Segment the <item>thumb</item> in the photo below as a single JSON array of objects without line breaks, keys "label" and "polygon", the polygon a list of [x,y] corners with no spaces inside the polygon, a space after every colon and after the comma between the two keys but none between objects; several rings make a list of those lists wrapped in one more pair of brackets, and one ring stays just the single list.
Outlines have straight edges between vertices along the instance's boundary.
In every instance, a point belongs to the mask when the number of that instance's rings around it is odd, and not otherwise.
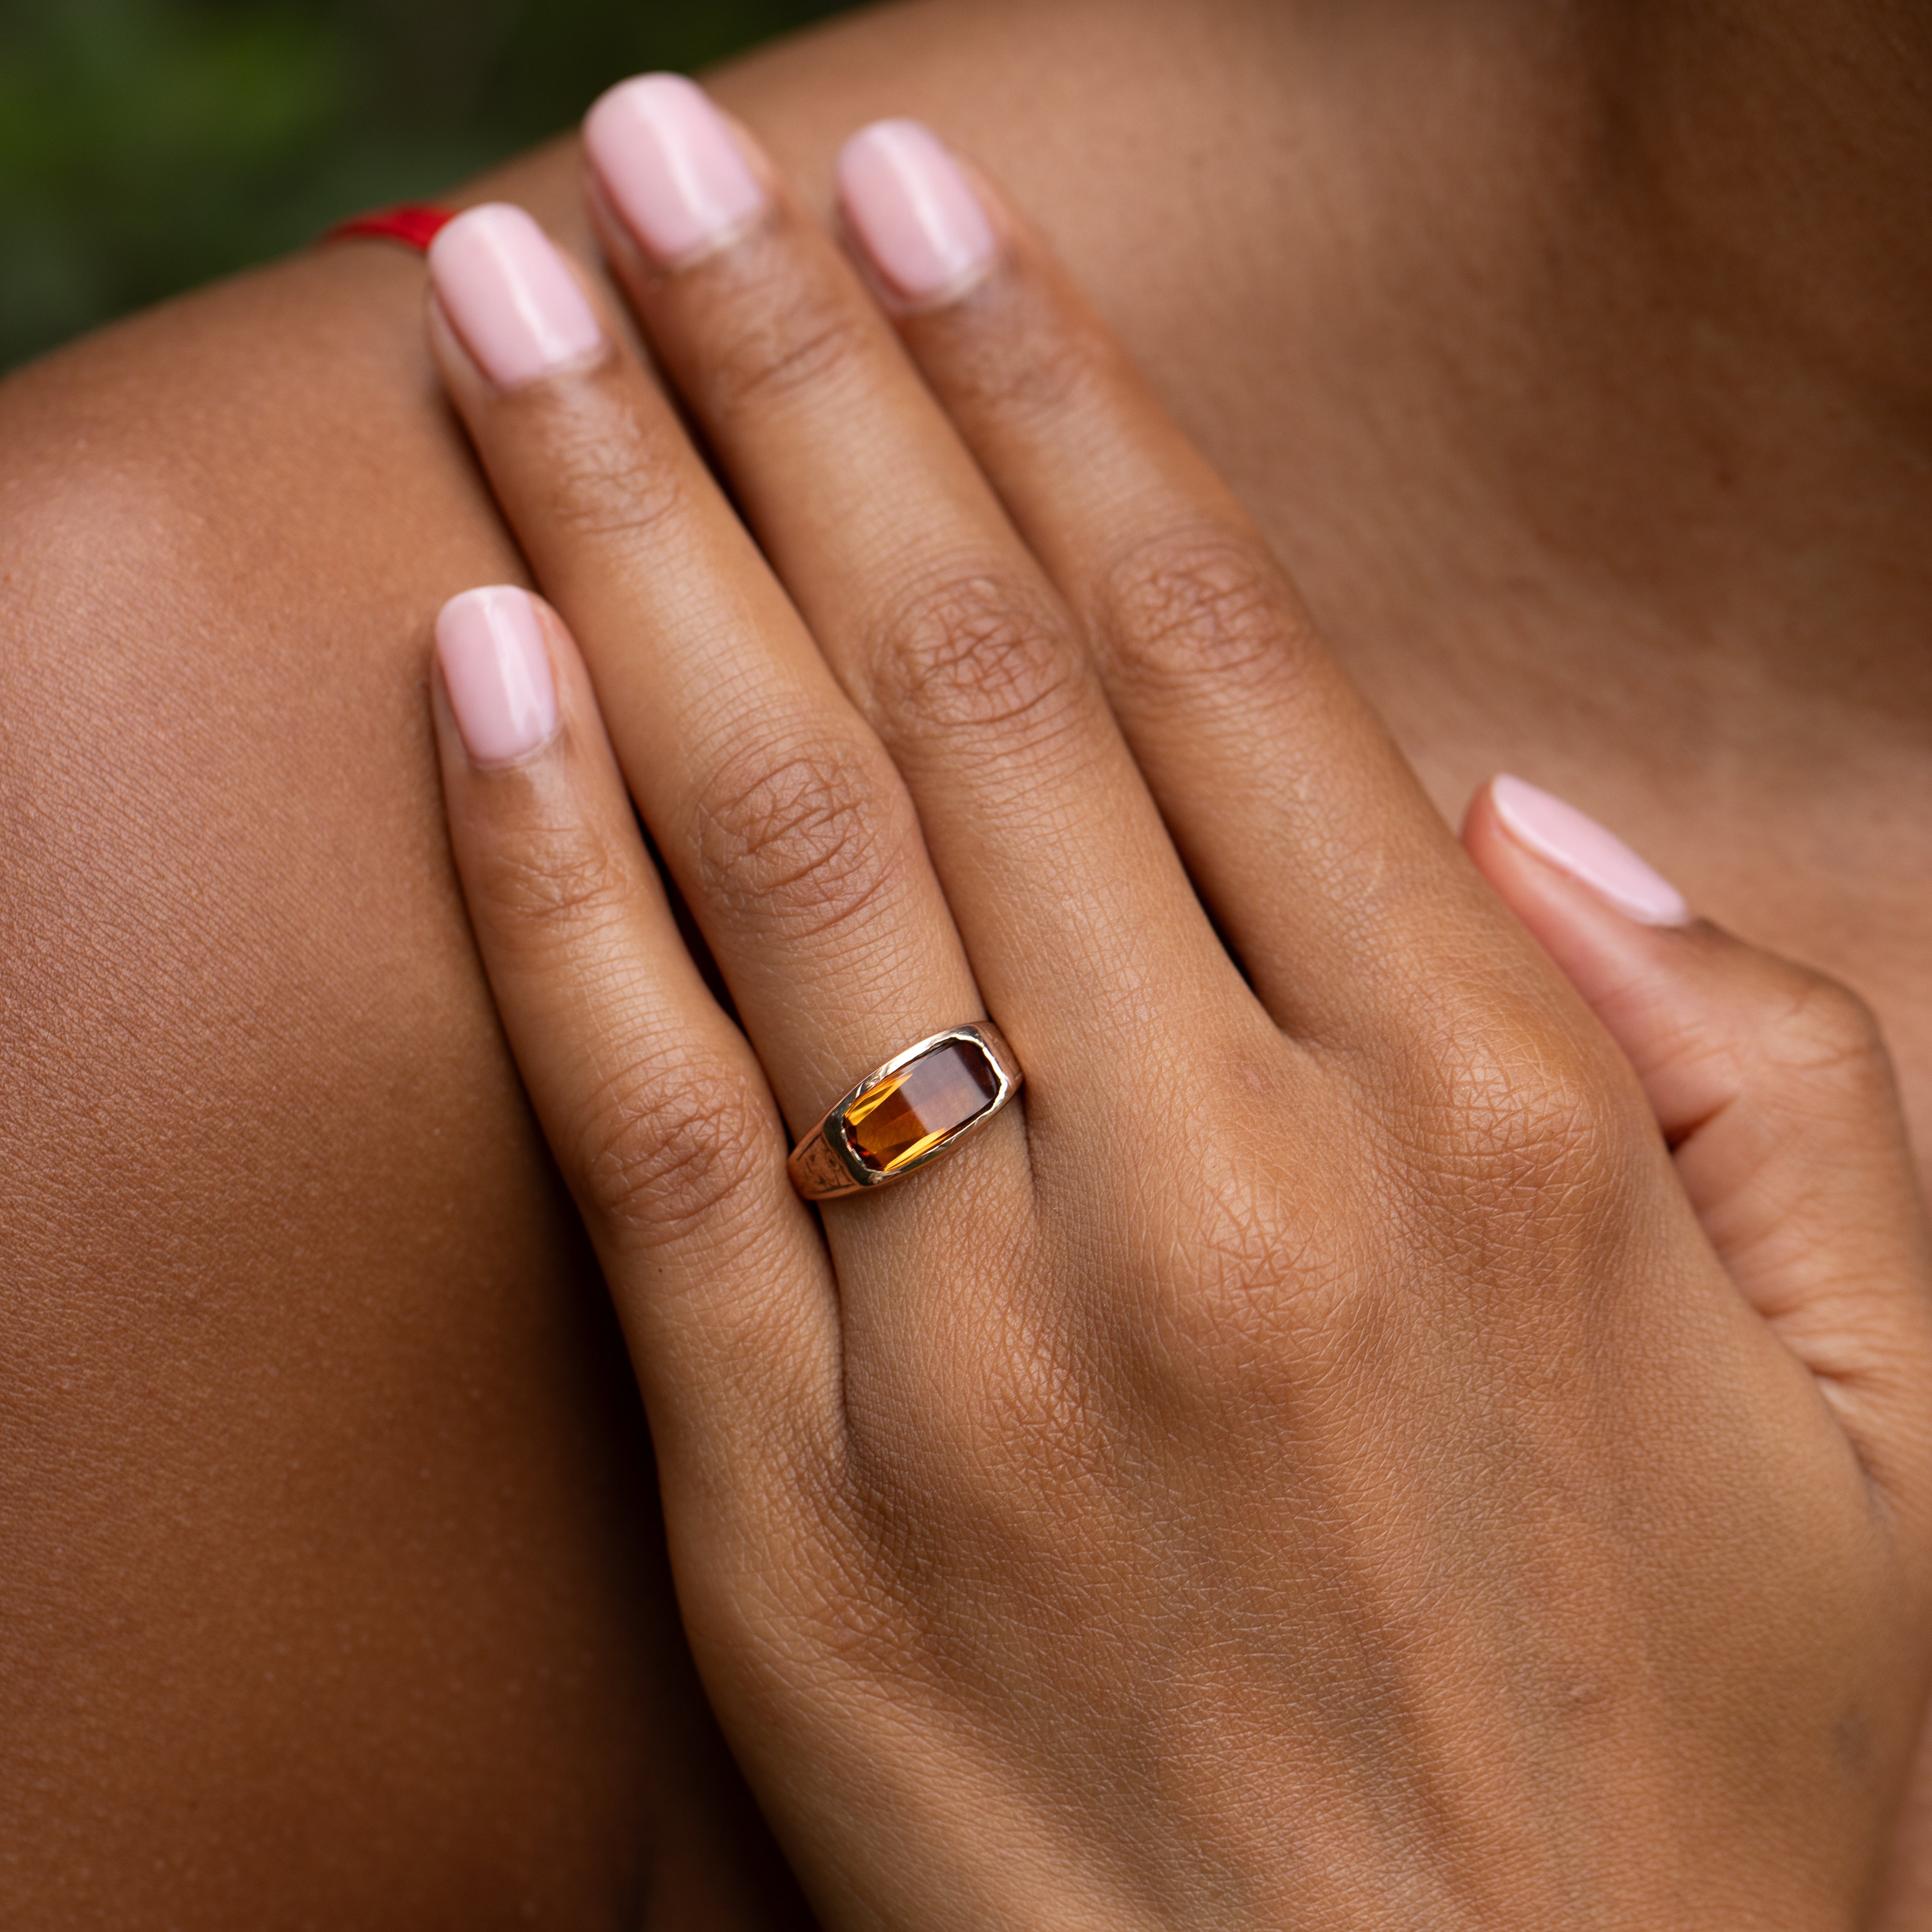
[{"label": "thumb", "polygon": [[1636,1068],[1700,1223],[1738,1288],[1819,1380],[1876,1480],[1903,1458],[1917,1462],[1924,1390],[1932,1384],[1932,1245],[1888,1052],[1870,1010],[1839,983],[1694,920],[1677,891],[1611,834],[1562,800],[1513,777],[1493,778],[1472,801],[1462,836],[1476,864],[1562,969]]}]

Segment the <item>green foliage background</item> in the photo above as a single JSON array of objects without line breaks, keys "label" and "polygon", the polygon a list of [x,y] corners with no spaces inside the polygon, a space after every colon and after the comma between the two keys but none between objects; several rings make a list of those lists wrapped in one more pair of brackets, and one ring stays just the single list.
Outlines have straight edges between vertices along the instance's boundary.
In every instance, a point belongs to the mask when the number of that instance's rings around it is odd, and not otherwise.
[{"label": "green foliage background", "polygon": [[426,196],[574,122],[601,88],[627,74],[658,67],[690,70],[842,8],[839,0],[0,0],[0,368],[115,316],[302,244],[344,214],[386,202]]}]

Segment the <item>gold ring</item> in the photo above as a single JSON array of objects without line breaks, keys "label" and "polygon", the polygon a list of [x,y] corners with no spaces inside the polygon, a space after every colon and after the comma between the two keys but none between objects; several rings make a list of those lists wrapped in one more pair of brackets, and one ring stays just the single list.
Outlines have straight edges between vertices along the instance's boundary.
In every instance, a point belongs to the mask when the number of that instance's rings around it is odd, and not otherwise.
[{"label": "gold ring", "polygon": [[993,1118],[1020,1090],[1024,1076],[998,1028],[981,1022],[946,1030],[922,1040],[868,1074],[833,1106],[794,1148],[788,1166],[794,1187],[807,1200],[834,1198],[890,1184],[950,1151]]}]

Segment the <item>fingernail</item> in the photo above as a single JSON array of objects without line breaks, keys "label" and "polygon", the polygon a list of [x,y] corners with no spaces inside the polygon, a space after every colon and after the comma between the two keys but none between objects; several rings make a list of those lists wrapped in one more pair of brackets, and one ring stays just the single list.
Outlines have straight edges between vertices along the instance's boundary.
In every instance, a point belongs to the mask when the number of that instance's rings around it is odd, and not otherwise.
[{"label": "fingernail", "polygon": [[626,81],[606,93],[591,109],[584,128],[589,160],[609,199],[646,253],[662,265],[677,265],[712,250],[747,225],[766,206],[766,193],[742,154],[726,122],[700,88],[681,76],[660,73]]},{"label": "fingernail", "polygon": [[535,604],[528,593],[512,586],[475,589],[452,598],[439,615],[436,634],[440,662],[456,720],[472,764],[490,767],[515,763],[544,743],[557,728],[557,705],[548,652]]},{"label": "fingernail", "polygon": [[964,293],[994,261],[998,245],[992,224],[960,169],[942,143],[925,126],[908,119],[874,123],[850,139],[841,153],[836,168],[840,197],[849,224],[880,277],[893,292],[915,305],[934,306]]},{"label": "fingernail", "polygon": [[1521,844],[1576,879],[1635,920],[1654,926],[1684,925],[1691,916],[1686,901],[1676,887],[1612,833],[1564,800],[1513,776],[1501,776],[1491,785],[1490,796],[1501,822]]},{"label": "fingernail", "polygon": [[434,290],[464,344],[488,378],[500,388],[514,389],[592,353],[603,345],[603,334],[593,312],[556,248],[536,222],[520,207],[488,203],[458,214],[438,232],[428,253]]}]

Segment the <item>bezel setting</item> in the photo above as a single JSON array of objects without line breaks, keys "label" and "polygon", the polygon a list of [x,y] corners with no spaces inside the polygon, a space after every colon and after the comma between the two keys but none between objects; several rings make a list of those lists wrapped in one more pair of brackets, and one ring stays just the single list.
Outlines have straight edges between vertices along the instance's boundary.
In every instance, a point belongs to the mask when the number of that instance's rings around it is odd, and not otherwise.
[{"label": "bezel setting", "polygon": [[[826,1198],[892,1184],[951,1151],[981,1130],[1008,1104],[1023,1085],[1024,1076],[1004,1039],[989,1022],[977,1022],[946,1029],[916,1042],[869,1073],[838,1100],[794,1150],[789,1165],[794,1185],[808,1198]],[[869,1166],[854,1142],[849,1119],[852,1110],[869,1095],[928,1058],[956,1046],[976,1052],[996,1084],[985,1106],[960,1123],[942,1131],[934,1143],[914,1156],[883,1169]]]}]

